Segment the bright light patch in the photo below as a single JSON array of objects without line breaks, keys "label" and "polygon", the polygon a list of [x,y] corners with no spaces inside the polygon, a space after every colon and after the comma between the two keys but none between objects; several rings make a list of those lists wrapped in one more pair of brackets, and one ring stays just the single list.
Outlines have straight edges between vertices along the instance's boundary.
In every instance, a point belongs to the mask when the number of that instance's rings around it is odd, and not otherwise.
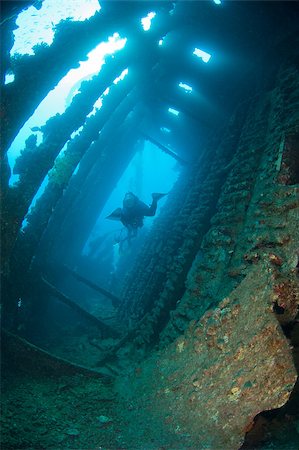
[{"label": "bright light patch", "polygon": [[113,82],[115,84],[116,84],[120,81],[123,80],[128,73],[128,68],[126,68],[120,75],[120,76],[116,78]]},{"label": "bright light patch", "polygon": [[8,72],[5,76],[5,85],[14,82],[15,77],[14,73],[10,72]]},{"label": "bright light patch", "polygon": [[196,47],[193,53],[195,55],[202,59],[202,61],[206,63],[210,60],[211,56],[211,55],[205,52],[204,51],[197,48]]},{"label": "bright light patch", "polygon": [[80,127],[75,131],[71,134],[70,139],[72,139],[78,135],[80,134],[83,129],[83,126]]},{"label": "bright light patch", "polygon": [[221,0],[213,0],[215,4],[220,5],[221,4]]},{"label": "bright light patch", "polygon": [[14,45],[10,52],[11,56],[18,54],[24,55],[25,54],[34,55],[33,46],[44,43],[48,45],[52,44],[55,32],[55,27],[61,20],[70,19],[77,21],[84,21],[92,16],[101,9],[98,0],[73,0],[69,1],[53,0],[43,0],[41,9],[37,10],[33,5],[19,14],[16,23],[18,27],[14,32]]},{"label": "bright light patch", "polygon": [[73,173],[73,176],[77,174],[79,170],[81,160],[77,165]]},{"label": "bright light patch", "polygon": [[[80,63],[80,67],[77,69],[71,69],[65,77],[61,80],[56,89],[60,86],[65,90],[71,90],[71,87],[75,84],[81,79],[83,81],[87,81],[89,80],[100,71],[102,67],[105,63],[105,55],[112,54],[117,51],[122,49],[126,45],[127,39],[125,38],[121,39],[118,33],[114,33],[113,36],[108,38],[108,41],[101,43],[90,52],[87,56],[87,60]],[[73,97],[79,92],[80,86],[79,86],[68,99],[69,102],[71,102]],[[63,106],[66,101],[63,102]]]},{"label": "bright light patch", "polygon": [[[96,113],[102,106],[104,97],[108,95],[110,91],[110,90],[109,86],[98,99],[95,103],[93,107],[93,109],[87,116],[87,118],[91,117],[91,116],[96,114]],[[113,83],[114,84],[116,85],[119,81],[123,80],[124,78],[128,73],[128,69],[125,69],[121,74],[121,75],[114,80]]]},{"label": "bright light patch", "polygon": [[176,2],[173,2],[172,4],[172,8],[169,12],[170,15],[173,15],[175,11],[176,7]]},{"label": "bright light patch", "polygon": [[168,108],[168,112],[169,112],[174,115],[177,116],[179,115],[179,111],[176,110],[172,108]]},{"label": "bright light patch", "polygon": [[193,89],[192,88],[192,87],[184,83],[180,82],[179,84],[179,88],[180,87],[187,93],[191,93]]},{"label": "bright light patch", "polygon": [[171,132],[171,130],[165,127],[161,127],[160,129],[162,132],[169,133]]},{"label": "bright light patch", "polygon": [[101,97],[99,97],[93,106],[92,111],[91,110],[89,114],[87,114],[86,118],[88,119],[89,117],[94,116],[97,111],[102,108],[103,104],[103,95],[105,94],[102,94]]},{"label": "bright light patch", "polygon": [[144,30],[147,31],[149,30],[151,26],[151,22],[152,20],[156,15],[156,13],[154,12],[149,12],[147,16],[141,19],[141,22]]},{"label": "bright light patch", "polygon": [[94,104],[92,111],[86,116],[88,118],[96,114],[96,112],[100,109],[101,109],[103,102],[103,97],[109,93],[109,88],[107,93],[107,89],[105,90],[106,94],[104,93],[100,96]]},{"label": "bright light patch", "polygon": [[164,42],[164,40],[166,36],[166,35],[161,38],[163,39],[160,39],[158,43],[160,47],[161,46],[162,46]]},{"label": "bright light patch", "polygon": [[9,186],[12,187],[16,185],[18,184],[16,183],[18,183],[20,179],[20,175],[18,174],[14,174],[12,172],[9,180]]},{"label": "bright light patch", "polygon": [[[68,73],[58,84],[45,98],[40,104],[31,117],[25,124],[13,142],[7,153],[10,166],[12,172],[14,165],[15,159],[19,156],[21,151],[24,147],[24,143],[32,132],[31,128],[43,126],[47,121],[51,117],[58,113],[60,114],[64,113],[66,100],[72,87],[81,79],[85,81],[91,78],[100,71],[105,61],[105,56],[120,50],[125,46],[127,39],[120,38],[119,34],[115,33],[112,37],[109,37],[108,41],[100,44],[87,55],[88,59],[80,63],[79,69],[71,69]],[[14,181],[10,180],[10,183],[16,183],[16,177]],[[69,101],[72,99],[76,91],[75,91]],[[105,95],[106,90],[102,95]]]}]

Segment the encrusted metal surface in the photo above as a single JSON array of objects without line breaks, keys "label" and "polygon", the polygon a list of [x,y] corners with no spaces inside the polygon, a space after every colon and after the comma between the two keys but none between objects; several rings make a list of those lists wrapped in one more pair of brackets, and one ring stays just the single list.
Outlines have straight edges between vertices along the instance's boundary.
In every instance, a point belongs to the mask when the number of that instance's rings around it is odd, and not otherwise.
[{"label": "encrusted metal surface", "polygon": [[[256,265],[239,286],[212,311],[206,313],[198,323],[192,322],[187,332],[162,352],[155,355],[139,367],[121,386],[121,392],[126,391],[125,399],[131,406],[131,420],[138,420],[143,441],[149,440],[154,449],[156,432],[149,433],[147,423],[156,431],[163,427],[166,440],[177,448],[238,449],[242,444],[245,434],[252,427],[254,418],[259,412],[281,407],[288,400],[297,378],[289,345],[274,314],[272,305],[275,274],[275,269],[266,261]],[[169,442],[170,435],[173,441]]]}]

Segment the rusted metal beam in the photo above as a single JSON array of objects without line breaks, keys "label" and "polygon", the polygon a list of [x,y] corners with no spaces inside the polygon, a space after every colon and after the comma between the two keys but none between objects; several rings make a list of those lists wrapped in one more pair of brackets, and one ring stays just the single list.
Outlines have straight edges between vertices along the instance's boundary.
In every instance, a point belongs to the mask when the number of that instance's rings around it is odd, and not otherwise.
[{"label": "rusted metal beam", "polygon": [[43,277],[41,277],[41,281],[43,286],[47,289],[49,293],[53,295],[59,300],[70,307],[82,316],[90,321],[95,325],[102,331],[107,335],[114,337],[118,337],[119,333],[113,328],[91,314],[87,311],[82,308],[75,302],[61,292],[54,286]]},{"label": "rusted metal beam", "polygon": [[107,298],[109,298],[112,302],[113,306],[118,306],[121,302],[121,300],[113,294],[82,276],[75,271],[68,267],[68,266],[64,265],[63,267],[72,275],[79,281],[85,284],[91,288],[95,290]]},{"label": "rusted metal beam", "polygon": [[143,132],[141,133],[143,137],[151,142],[158,147],[164,152],[168,154],[180,163],[180,164],[184,165],[188,165],[188,162],[181,158],[175,153],[159,142],[153,138]]},{"label": "rusted metal beam", "polygon": [[67,375],[82,374],[91,377],[103,377],[109,379],[110,377],[94,369],[83,366],[52,354],[29,342],[25,339],[10,332],[2,328],[1,333],[1,339],[3,347],[3,359],[10,364],[21,368],[25,371],[34,371],[34,374],[41,373],[62,375]]}]

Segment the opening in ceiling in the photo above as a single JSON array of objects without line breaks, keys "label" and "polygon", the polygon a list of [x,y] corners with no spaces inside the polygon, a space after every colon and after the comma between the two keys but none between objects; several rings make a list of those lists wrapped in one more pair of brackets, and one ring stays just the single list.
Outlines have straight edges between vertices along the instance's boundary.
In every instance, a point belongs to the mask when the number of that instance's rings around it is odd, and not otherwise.
[{"label": "opening in ceiling", "polygon": [[52,0],[43,0],[42,6],[39,10],[32,6],[19,14],[16,21],[17,29],[13,32],[14,36],[14,44],[10,53],[12,57],[16,55],[34,55],[34,46],[41,44],[51,45],[54,39],[55,31],[55,27],[60,21],[64,20],[83,21],[93,16],[96,12],[100,11],[101,7],[98,0],[74,0],[70,1]]},{"label": "opening in ceiling", "polygon": [[196,48],[195,48],[193,52],[193,54],[202,59],[203,62],[208,63],[211,57],[212,56],[208,53],[200,49]]},{"label": "opening in ceiling", "polygon": [[[96,114],[96,113],[102,106],[104,97],[108,95],[110,91],[110,87],[107,87],[103,93],[95,103],[92,110],[86,117],[88,118]],[[119,81],[123,80],[128,73],[128,68],[124,70],[113,82],[114,85],[118,84]]]},{"label": "opening in ceiling", "polygon": [[186,93],[190,94],[192,91],[193,90],[191,86],[187,85],[186,83],[180,82],[179,85],[179,87],[183,89]]},{"label": "opening in ceiling", "polygon": [[175,109],[170,107],[169,109],[168,107],[168,112],[169,112],[174,115],[177,116],[179,115],[179,111],[178,111]]},{"label": "opening in ceiling", "polygon": [[144,30],[144,31],[148,31],[149,30],[151,26],[151,22],[152,20],[156,15],[156,13],[154,12],[149,12],[147,16],[141,19],[141,23]]},{"label": "opening in ceiling", "polygon": [[[90,79],[100,71],[105,62],[105,56],[112,54],[124,48],[127,42],[127,38],[122,38],[116,33],[107,39],[109,40],[101,43],[87,55],[87,60],[80,63],[79,68],[75,69],[71,69],[68,73],[58,84],[45,98],[39,105],[34,113],[21,129],[11,145],[7,153],[12,175],[11,175],[9,183],[10,186],[14,185],[19,179],[19,175],[13,175],[13,172],[16,158],[19,156],[26,140],[33,132],[39,133],[41,128],[49,119],[57,114],[62,114],[66,109],[66,98],[70,103],[77,91],[73,91],[71,98],[69,94],[75,84],[79,90],[81,82]],[[126,68],[114,82],[115,84],[124,78],[128,72]],[[94,105],[95,111],[101,106],[103,98],[99,98],[99,103]]]},{"label": "opening in ceiling", "polygon": [[14,81],[15,77],[14,73],[10,71],[8,71],[5,75],[5,85],[8,84],[12,83]]}]

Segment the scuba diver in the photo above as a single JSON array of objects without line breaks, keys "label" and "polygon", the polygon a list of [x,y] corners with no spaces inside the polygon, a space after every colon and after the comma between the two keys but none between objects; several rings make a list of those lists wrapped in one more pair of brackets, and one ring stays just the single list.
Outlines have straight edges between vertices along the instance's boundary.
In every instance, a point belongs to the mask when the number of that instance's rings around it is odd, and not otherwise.
[{"label": "scuba diver", "polygon": [[106,219],[116,220],[120,220],[127,229],[127,236],[122,240],[121,240],[120,244],[127,240],[129,244],[132,238],[136,237],[138,229],[143,226],[143,220],[145,216],[154,216],[156,212],[157,208],[157,204],[159,200],[167,194],[155,193],[152,194],[152,202],[150,206],[148,206],[140,200],[136,195],[131,192],[127,192],[123,200],[123,208],[118,208],[111,214]]}]

